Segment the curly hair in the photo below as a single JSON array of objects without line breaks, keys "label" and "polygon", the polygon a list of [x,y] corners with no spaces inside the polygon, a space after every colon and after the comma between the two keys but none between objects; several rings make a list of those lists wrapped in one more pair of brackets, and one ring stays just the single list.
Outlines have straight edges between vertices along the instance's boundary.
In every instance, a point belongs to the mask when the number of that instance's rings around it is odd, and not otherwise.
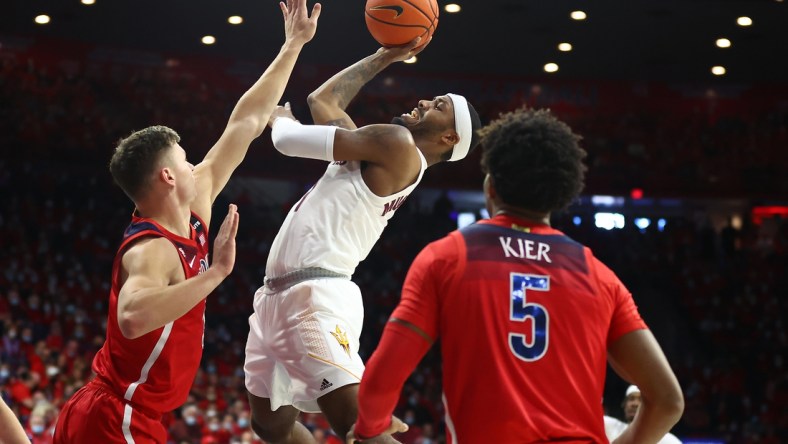
[{"label": "curly hair", "polygon": [[483,171],[493,178],[496,192],[504,203],[540,213],[550,213],[567,208],[577,197],[584,187],[586,167],[583,162],[587,152],[578,146],[581,137],[573,133],[570,127],[553,116],[549,110],[543,109],[537,110],[523,108],[502,115],[480,131],[483,149],[481,163]]},{"label": "curly hair", "polygon": [[164,152],[174,144],[180,142],[180,136],[173,130],[165,126],[152,126],[132,133],[127,137],[119,141],[109,164],[109,168],[114,180],[133,201],[144,196],[144,187],[161,159]]}]

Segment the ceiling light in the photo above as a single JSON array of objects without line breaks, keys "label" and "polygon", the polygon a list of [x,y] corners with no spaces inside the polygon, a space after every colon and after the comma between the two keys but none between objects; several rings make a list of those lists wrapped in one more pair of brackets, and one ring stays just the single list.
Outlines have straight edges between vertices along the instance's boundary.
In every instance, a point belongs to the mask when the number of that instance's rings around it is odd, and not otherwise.
[{"label": "ceiling light", "polygon": [[91,5],[95,4],[95,0],[81,0],[81,3],[85,5]]},{"label": "ceiling light", "polygon": [[243,19],[241,16],[233,15],[235,16],[231,16],[227,19],[230,24],[237,25],[243,23]]},{"label": "ceiling light", "polygon": [[412,64],[417,62],[417,58],[416,56],[412,56],[411,58],[404,60],[404,63],[408,64]]},{"label": "ceiling light", "polygon": [[725,38],[720,38],[716,40],[716,45],[720,48],[728,48],[731,46],[731,42],[729,39]]},{"label": "ceiling light", "polygon": [[573,47],[572,46],[570,43],[560,43],[558,46],[559,51],[566,52],[567,52],[571,51]]},{"label": "ceiling light", "polygon": [[215,43],[216,41],[215,37],[210,35],[205,35],[207,36],[202,37],[201,42],[206,45],[211,45]]},{"label": "ceiling light", "polygon": [[722,66],[713,66],[711,69],[712,74],[713,74],[717,76],[721,76],[725,74],[726,73],[726,69]]},{"label": "ceiling light", "polygon": [[587,18],[587,14],[584,11],[578,10],[571,12],[570,17],[575,20],[584,20]]},{"label": "ceiling light", "polygon": [[750,17],[743,16],[738,18],[737,19],[737,25],[745,27],[750,26],[754,23]]},{"label": "ceiling light", "polygon": [[460,12],[461,8],[462,7],[458,4],[455,3],[445,4],[444,10],[448,13],[455,13]]},{"label": "ceiling light", "polygon": [[557,64],[555,63],[548,63],[544,65],[544,71],[551,73],[557,72],[559,68]]},{"label": "ceiling light", "polygon": [[36,24],[46,24],[50,22],[50,18],[48,15],[42,14],[37,16],[36,16],[34,20]]}]

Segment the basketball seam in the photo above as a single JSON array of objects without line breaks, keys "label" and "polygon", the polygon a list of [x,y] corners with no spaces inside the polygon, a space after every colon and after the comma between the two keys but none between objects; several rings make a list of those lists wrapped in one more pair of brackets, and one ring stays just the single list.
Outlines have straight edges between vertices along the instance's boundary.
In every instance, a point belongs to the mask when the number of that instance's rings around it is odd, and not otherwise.
[{"label": "basketball seam", "polygon": [[370,18],[378,22],[392,26],[401,27],[406,27],[421,28],[427,31],[429,31],[429,27],[427,27],[423,25],[414,25],[398,24],[385,21],[381,19],[377,18],[365,11],[365,14]]},{"label": "basketball seam", "polygon": [[[434,18],[434,17],[435,16],[431,17],[418,6],[412,3],[408,0],[400,0],[410,5],[417,10],[428,19],[431,23]],[[430,4],[430,8],[431,10],[431,6]]]},{"label": "basketball seam", "polygon": [[433,17],[431,21],[431,27],[433,31],[437,28],[437,24],[439,15],[439,8],[437,4],[437,2],[435,2],[435,9],[433,9],[433,1],[429,1],[429,3],[430,9],[433,14]]},{"label": "basketball seam", "polygon": [[[436,21],[437,21],[439,14],[439,10],[437,10],[433,9],[433,3],[432,1],[428,1],[429,6],[431,11],[433,15],[433,18],[431,19],[431,23],[433,23]],[[436,9],[437,7],[437,1],[436,4]]]}]

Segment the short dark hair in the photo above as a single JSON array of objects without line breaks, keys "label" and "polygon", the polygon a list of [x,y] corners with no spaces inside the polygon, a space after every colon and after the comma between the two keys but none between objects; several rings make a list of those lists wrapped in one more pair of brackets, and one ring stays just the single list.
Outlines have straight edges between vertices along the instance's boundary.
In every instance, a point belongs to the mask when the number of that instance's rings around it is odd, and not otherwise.
[{"label": "short dark hair", "polygon": [[[481,120],[478,113],[472,105],[466,100],[472,124],[472,134],[468,152],[465,157],[467,158],[479,144],[481,139],[478,133],[481,127]],[[441,157],[441,161],[448,161],[451,157],[453,153],[453,148],[443,153]]]},{"label": "short dark hair", "polygon": [[165,150],[180,141],[180,136],[173,130],[165,126],[152,126],[147,128],[134,132],[127,137],[119,141],[109,164],[109,168],[114,180],[127,195],[133,200],[143,197],[144,186],[149,179],[151,174],[158,164]]},{"label": "short dark hair", "polygon": [[587,152],[578,146],[581,137],[573,133],[570,127],[559,120],[547,109],[538,110],[523,108],[504,114],[480,131],[484,149],[481,162],[483,171],[493,178],[496,192],[504,203],[540,213],[549,213],[567,208],[577,197],[584,187],[586,167],[583,162]]}]

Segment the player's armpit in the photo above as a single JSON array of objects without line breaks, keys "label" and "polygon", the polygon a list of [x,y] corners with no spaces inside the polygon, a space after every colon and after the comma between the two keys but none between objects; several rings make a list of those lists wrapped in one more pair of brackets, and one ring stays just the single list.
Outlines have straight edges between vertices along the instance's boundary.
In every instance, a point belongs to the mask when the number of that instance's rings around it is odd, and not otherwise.
[{"label": "player's armpit", "polygon": [[257,120],[249,119],[238,119],[230,121],[221,136],[208,153],[202,162],[196,165],[193,172],[197,189],[197,196],[191,209],[201,217],[206,223],[210,223],[210,212],[211,206],[245,156],[251,143],[262,131]]}]

